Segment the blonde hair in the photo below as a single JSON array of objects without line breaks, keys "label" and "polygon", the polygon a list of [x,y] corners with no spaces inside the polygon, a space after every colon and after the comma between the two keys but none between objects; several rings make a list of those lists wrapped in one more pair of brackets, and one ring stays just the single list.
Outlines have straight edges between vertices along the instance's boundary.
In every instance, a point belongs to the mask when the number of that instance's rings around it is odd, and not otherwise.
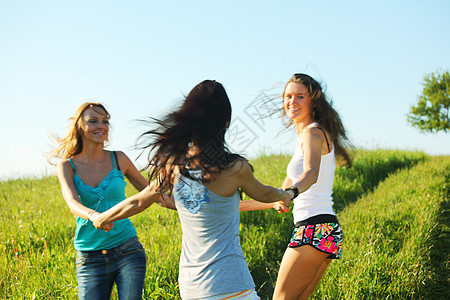
[{"label": "blonde hair", "polygon": [[110,115],[102,103],[85,102],[76,111],[73,117],[67,119],[71,122],[68,133],[65,137],[61,139],[57,137],[55,139],[56,146],[54,150],[47,156],[47,160],[50,164],[54,165],[55,164],[51,161],[55,158],[59,158],[64,160],[75,156],[81,152],[83,147],[82,136],[82,116],[85,111],[90,108],[96,112],[106,116],[110,119]]}]

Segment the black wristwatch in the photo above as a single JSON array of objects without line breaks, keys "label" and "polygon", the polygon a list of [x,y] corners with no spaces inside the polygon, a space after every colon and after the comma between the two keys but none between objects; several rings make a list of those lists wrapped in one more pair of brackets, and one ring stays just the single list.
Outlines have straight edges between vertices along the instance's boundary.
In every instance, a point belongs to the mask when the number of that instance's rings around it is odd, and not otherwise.
[{"label": "black wristwatch", "polygon": [[285,189],[285,191],[292,191],[294,194],[291,199],[291,200],[297,197],[299,193],[298,188],[294,185],[292,186],[291,186]]}]

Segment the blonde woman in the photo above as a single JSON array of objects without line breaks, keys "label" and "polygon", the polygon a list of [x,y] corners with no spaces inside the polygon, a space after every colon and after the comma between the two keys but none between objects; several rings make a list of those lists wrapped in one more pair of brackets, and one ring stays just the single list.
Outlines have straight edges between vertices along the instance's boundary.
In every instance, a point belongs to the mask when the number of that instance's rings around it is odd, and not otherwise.
[{"label": "blonde woman", "polygon": [[72,214],[76,217],[76,229],[74,243],[77,254],[76,263],[79,299],[109,299],[114,282],[117,286],[119,299],[141,299],[143,290],[146,267],[146,260],[145,251],[137,238],[135,229],[129,218],[108,225],[105,231],[96,229],[91,221],[97,215],[125,199],[125,176],[139,192],[147,186],[147,181],[139,172],[130,160],[124,153],[119,151],[115,152],[104,149],[109,136],[109,126],[110,115],[104,106],[99,103],[84,103],[76,111],[71,120],[69,131],[66,137],[59,141],[58,145],[49,158],[49,162],[56,157],[60,159],[56,166],[56,171],[60,184],[63,197]]},{"label": "blonde woman", "polygon": [[341,257],[343,235],[340,225],[333,209],[332,190],[336,165],[335,157],[339,158],[344,164],[351,166],[351,160],[345,147],[347,140],[346,132],[339,116],[327,100],[320,84],[307,74],[295,74],[289,80],[285,87],[283,95],[284,112],[295,127],[297,134],[297,142],[295,152],[287,168],[287,176],[283,184],[283,188],[295,192],[293,213],[295,228],[281,263],[273,298],[277,300],[284,299],[306,299],[311,295],[332,259],[337,259]]}]

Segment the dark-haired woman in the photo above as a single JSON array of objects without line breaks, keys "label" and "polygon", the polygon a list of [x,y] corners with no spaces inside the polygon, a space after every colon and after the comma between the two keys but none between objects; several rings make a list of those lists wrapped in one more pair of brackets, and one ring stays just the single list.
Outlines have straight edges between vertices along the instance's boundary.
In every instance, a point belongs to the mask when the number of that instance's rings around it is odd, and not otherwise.
[{"label": "dark-haired woman", "polygon": [[284,113],[289,119],[289,125],[294,123],[297,133],[297,140],[295,152],[287,168],[287,176],[282,187],[295,193],[293,212],[295,228],[281,263],[273,298],[274,300],[306,299],[311,295],[331,260],[341,258],[342,231],[333,209],[332,189],[334,180],[335,168],[335,157],[339,158],[345,164],[351,167],[351,160],[345,148],[348,142],[345,130],[339,116],[327,100],[320,84],[307,74],[296,74],[288,80],[283,93],[283,107]]},{"label": "dark-haired woman", "polygon": [[151,139],[147,146],[150,151],[149,157],[150,177],[153,181],[146,189],[98,216],[94,222],[97,228],[102,228],[109,223],[140,212],[155,200],[159,193],[168,191],[173,193],[182,228],[182,250],[180,258],[179,281],[180,291],[182,299],[259,299],[254,289],[254,284],[239,242],[239,217],[240,189],[254,199],[263,202],[283,201],[285,205],[290,205],[291,193],[270,186],[264,185],[254,178],[251,166],[243,157],[229,152],[225,145],[225,133],[231,119],[231,106],[223,85],[215,81],[206,80],[195,86],[186,98],[180,108],[169,114],[163,120],[156,120],[157,128],[144,134]]},{"label": "dark-haired woman", "polygon": [[72,118],[70,128],[66,137],[58,141],[58,147],[48,156],[49,163],[54,158],[61,158],[56,167],[57,175],[61,186],[62,194],[72,214],[76,216],[76,229],[74,243],[77,254],[76,262],[79,299],[109,299],[115,282],[120,299],[141,299],[144,283],[146,267],[146,259],[145,252],[136,235],[136,231],[130,220],[126,219],[108,225],[105,231],[96,229],[91,222],[95,216],[125,199],[125,186],[124,175],[138,191],[142,191],[147,185],[147,181],[139,172],[127,156],[122,152],[114,152],[105,150],[105,144],[108,140],[110,115],[102,104],[86,102],[79,107]]}]

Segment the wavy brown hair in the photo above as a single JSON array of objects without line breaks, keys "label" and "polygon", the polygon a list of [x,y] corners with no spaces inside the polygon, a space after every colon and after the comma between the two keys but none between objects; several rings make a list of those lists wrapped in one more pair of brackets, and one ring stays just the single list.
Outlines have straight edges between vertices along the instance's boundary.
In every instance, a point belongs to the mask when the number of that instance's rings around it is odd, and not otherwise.
[{"label": "wavy brown hair", "polygon": [[[174,170],[178,167],[181,174],[195,180],[207,181],[212,180],[221,172],[231,167],[233,162],[242,157],[229,151],[225,144],[225,133],[230,122],[232,109],[228,96],[222,84],[213,80],[205,80],[194,87],[186,97],[179,108],[160,119],[151,118],[152,124],[156,128],[148,131],[141,135],[140,140],[144,139],[148,142],[140,143],[142,149],[149,150],[148,158],[149,162],[144,169],[149,168],[149,181],[158,180],[158,192],[172,191],[173,187]],[[190,169],[201,170],[201,178],[192,178],[189,172]],[[189,148],[194,145],[199,154],[189,155]]]},{"label": "wavy brown hair", "polygon": [[[350,167],[352,166],[352,159],[349,154],[348,149],[353,148],[347,136],[346,130],[339,115],[332,105],[332,101],[328,101],[320,83],[310,76],[302,73],[297,73],[290,78],[286,84],[282,96],[284,101],[285,90],[288,84],[292,82],[301,84],[305,86],[309,93],[313,107],[312,115],[315,122],[319,123],[321,127],[327,131],[330,135],[334,144],[336,156],[340,160],[342,165]],[[291,120],[286,125],[288,128],[294,122]],[[283,105],[283,115],[287,114],[285,113]]]},{"label": "wavy brown hair", "polygon": [[85,111],[89,108],[93,109],[97,113],[104,115],[110,118],[110,115],[106,109],[103,104],[99,103],[90,102],[86,102],[81,105],[76,111],[73,117],[69,118],[69,121],[71,121],[69,128],[68,133],[65,137],[61,139],[56,137],[55,142],[57,145],[53,151],[47,156],[47,160],[50,164],[54,165],[55,164],[51,161],[55,158],[66,159],[71,158],[75,156],[81,152],[83,148],[82,135],[82,116]]}]

